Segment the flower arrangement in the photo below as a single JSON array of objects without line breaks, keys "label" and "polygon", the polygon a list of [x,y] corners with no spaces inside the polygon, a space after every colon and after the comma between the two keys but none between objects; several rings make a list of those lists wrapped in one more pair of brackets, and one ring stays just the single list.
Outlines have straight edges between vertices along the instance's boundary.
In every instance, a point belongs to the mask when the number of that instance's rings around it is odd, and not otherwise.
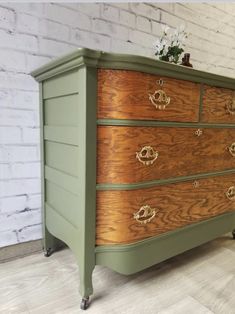
[{"label": "flower arrangement", "polygon": [[175,30],[171,30],[168,26],[165,26],[162,37],[156,42],[156,51],[155,55],[159,57],[159,60],[176,63],[176,65],[179,61],[180,56],[184,51],[183,46],[184,48],[184,43],[187,37],[187,34],[184,29],[184,25],[181,25],[180,27]]}]

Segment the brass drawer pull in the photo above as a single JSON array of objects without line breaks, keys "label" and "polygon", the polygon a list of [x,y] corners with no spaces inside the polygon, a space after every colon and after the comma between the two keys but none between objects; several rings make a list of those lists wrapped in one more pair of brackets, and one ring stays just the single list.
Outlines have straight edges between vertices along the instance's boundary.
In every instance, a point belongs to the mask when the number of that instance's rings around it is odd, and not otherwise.
[{"label": "brass drawer pull", "polygon": [[230,115],[235,115],[235,98],[233,98],[230,103],[226,105],[227,111]]},{"label": "brass drawer pull", "polygon": [[[157,109],[163,110],[170,104],[171,98],[167,96],[165,92],[161,89],[157,90],[152,94],[149,94],[149,99],[151,102],[155,107]],[[162,87],[163,86],[164,82],[161,78],[156,82]]]},{"label": "brass drawer pull", "polygon": [[138,152],[136,152],[136,158],[142,163],[147,166],[153,164],[154,162],[158,157],[158,152],[154,150],[151,146],[145,146]]},{"label": "brass drawer pull", "polygon": [[235,142],[231,144],[229,148],[228,146],[228,149],[230,153],[234,158],[235,156]]},{"label": "brass drawer pull", "polygon": [[235,201],[235,186],[231,186],[231,188],[230,186],[226,193],[226,195],[228,199],[233,201],[234,199]]},{"label": "brass drawer pull", "polygon": [[157,214],[158,210],[152,208],[148,205],[144,205],[135,213],[133,215],[134,218],[138,223],[143,224],[149,223],[156,215],[156,212]]}]

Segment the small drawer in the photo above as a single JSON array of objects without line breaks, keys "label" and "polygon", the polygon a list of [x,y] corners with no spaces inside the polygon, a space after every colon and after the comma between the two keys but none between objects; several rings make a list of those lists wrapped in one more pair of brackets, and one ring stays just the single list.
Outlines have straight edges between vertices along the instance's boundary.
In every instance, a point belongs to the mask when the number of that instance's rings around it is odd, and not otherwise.
[{"label": "small drawer", "polygon": [[235,129],[205,128],[199,129],[195,128],[155,127],[132,127],[110,126],[100,126],[98,129],[97,172],[97,183],[108,183],[125,184],[156,180],[205,173],[220,171],[235,168]]},{"label": "small drawer", "polygon": [[149,74],[135,71],[123,70],[114,70],[98,69],[98,119],[125,119],[148,120],[174,121],[181,122],[197,122],[199,117],[200,85],[197,83]]},{"label": "small drawer", "polygon": [[203,105],[202,118],[202,122],[215,123],[235,123],[235,91],[229,89],[209,86],[205,84],[203,94]]},{"label": "small drawer", "polygon": [[158,235],[204,220],[208,219],[227,212],[235,210],[235,174],[229,175],[178,183],[161,186],[157,186],[152,188],[126,191],[98,191],[97,196],[97,228],[96,241],[97,245],[130,243],[150,237]]}]

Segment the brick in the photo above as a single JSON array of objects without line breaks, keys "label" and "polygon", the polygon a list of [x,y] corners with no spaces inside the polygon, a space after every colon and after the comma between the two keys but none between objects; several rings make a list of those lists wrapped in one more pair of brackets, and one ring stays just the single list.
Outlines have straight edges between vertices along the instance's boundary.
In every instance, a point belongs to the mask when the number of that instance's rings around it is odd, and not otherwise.
[{"label": "brick", "polygon": [[60,55],[63,54],[68,53],[75,49],[75,46],[74,46],[70,44],[59,42],[52,40],[45,39],[41,38],[39,42],[39,46],[40,52],[46,54],[46,55],[55,57]]},{"label": "brick", "polygon": [[24,227],[41,223],[41,214],[40,210],[26,210],[26,211],[15,213],[8,215],[1,215],[1,219],[0,232],[1,234],[1,232],[9,230],[9,231],[16,230],[20,231]]},{"label": "brick", "polygon": [[5,5],[3,6],[8,7],[16,11],[17,12],[22,12],[31,14],[37,16],[42,16],[44,13],[44,5],[46,4],[34,3],[14,3],[8,2],[3,4]]},{"label": "brick", "polygon": [[0,30],[0,36],[1,40],[0,43],[0,47],[7,48],[11,48],[17,50],[25,51],[36,52],[38,51],[38,42],[36,36],[32,35],[24,34],[13,33],[9,33],[3,30]]},{"label": "brick", "polygon": [[[38,110],[39,108],[39,97],[38,92],[33,91],[29,91],[13,90],[11,96],[12,94],[12,99],[9,105],[10,106],[15,108],[28,109],[33,109]],[[1,97],[0,100],[1,102]]]},{"label": "brick", "polygon": [[0,126],[0,144],[15,144],[20,143],[22,142],[21,137],[21,131],[19,127],[6,127]]},{"label": "brick", "polygon": [[79,11],[86,14],[87,15],[91,17],[95,17],[97,18],[101,16],[100,12],[101,6],[101,4],[99,3],[93,3],[89,2],[91,3],[78,3],[77,6]]},{"label": "brick", "polygon": [[39,178],[40,176],[40,163],[38,162],[36,163],[17,163],[13,164],[11,168],[12,170],[12,178]]},{"label": "brick", "polygon": [[140,45],[148,47],[152,47],[154,42],[156,41],[156,37],[150,34],[145,33],[137,30],[132,30],[134,31],[130,31],[130,39],[131,41]]},{"label": "brick", "polygon": [[[15,244],[18,242],[17,236],[15,231],[3,231],[5,232],[0,232],[0,248],[3,247]],[[0,218],[1,220],[1,216]]]},{"label": "brick", "polygon": [[146,51],[143,46],[134,43],[125,41],[117,40],[112,40],[111,49],[111,51],[115,52],[132,54],[137,55],[142,55],[144,56]]},{"label": "brick", "polygon": [[0,7],[0,28],[6,29],[6,30],[10,31],[14,31],[15,27],[15,15],[14,11],[6,8]]},{"label": "brick", "polygon": [[26,110],[6,109],[2,109],[1,111],[0,120],[0,124],[3,126],[35,126],[36,122],[36,117],[34,112]]},{"label": "brick", "polygon": [[50,61],[51,61],[52,58],[43,56],[34,55],[30,54],[26,54],[26,69],[27,73],[29,73],[34,70],[38,68],[43,65],[44,65]]},{"label": "brick", "polygon": [[[20,145],[22,146],[15,146],[11,145],[9,146],[5,146],[0,149],[0,162],[22,162],[35,161],[39,161],[40,159],[38,146],[26,146]],[[9,144],[9,141],[7,141],[7,144]]]},{"label": "brick", "polygon": [[1,61],[0,66],[1,70],[18,71],[26,71],[26,62],[25,53],[21,52],[5,50],[6,49],[1,49],[0,52],[0,59]]},{"label": "brick", "polygon": [[73,27],[79,27],[82,29],[90,30],[91,26],[91,22],[90,18],[86,15],[80,12],[75,11],[64,7],[62,7],[54,3],[50,3],[52,4],[48,4],[46,10],[47,14],[47,18],[54,20],[63,24],[69,25]]},{"label": "brick", "polygon": [[129,3],[128,2],[116,3],[117,2],[110,3],[112,2],[108,3],[112,6],[125,10],[127,10],[128,12],[129,8]]},{"label": "brick", "polygon": [[151,20],[147,18],[139,16],[137,16],[136,21],[136,28],[142,31],[149,33],[151,32]]},{"label": "brick", "polygon": [[28,205],[27,197],[26,195],[22,195],[20,196],[16,196],[4,198],[0,199],[0,213],[3,214],[10,214],[21,211],[25,210],[25,209]]},{"label": "brick", "polygon": [[11,172],[9,164],[0,164],[0,180],[7,179],[9,179],[11,176]]},{"label": "brick", "polygon": [[29,195],[27,201],[27,207],[31,209],[34,209],[41,208],[41,194],[36,194],[38,195]]},{"label": "brick", "polygon": [[161,37],[163,33],[162,27],[161,25],[163,24],[154,21],[150,22],[152,23],[152,34],[158,37]]},{"label": "brick", "polygon": [[42,225],[40,224],[35,224],[37,225],[28,226],[24,228],[18,232],[17,233],[17,237],[19,242],[25,242],[30,240],[34,240],[41,239],[42,237]]},{"label": "brick", "polygon": [[69,39],[70,31],[69,26],[65,25],[55,22],[47,20],[41,20],[40,24],[39,25],[39,34],[48,38],[55,39],[63,40],[64,41],[68,41]]},{"label": "brick", "polygon": [[23,128],[22,131],[23,143],[32,144],[36,143],[36,144],[40,142],[40,129],[38,128]]},{"label": "brick", "polygon": [[[148,5],[154,6],[154,7],[162,10],[168,12],[174,13],[174,4],[176,4],[172,2],[162,3],[164,2],[160,3],[158,2],[153,4],[151,3]],[[198,4],[201,5],[202,5],[202,3]]]},{"label": "brick", "polygon": [[118,22],[119,20],[119,11],[118,9],[107,4],[103,4],[102,10],[101,11],[101,15],[104,19],[114,22]]},{"label": "brick", "polygon": [[125,25],[131,28],[135,28],[136,22],[136,18],[135,14],[125,11],[121,10],[120,13],[120,23]]},{"label": "brick", "polygon": [[132,12],[137,14],[138,15],[142,16],[147,17],[153,20],[158,21],[160,20],[160,10],[156,8],[145,3],[137,2],[139,3],[130,3],[130,8]]},{"label": "brick", "polygon": [[38,89],[38,85],[36,81],[29,75],[20,73],[8,72],[4,71],[0,71],[0,88],[8,88],[26,90],[32,90],[37,91]]},{"label": "brick", "polygon": [[128,29],[122,26],[105,21],[104,20],[94,19],[93,22],[93,26],[92,24],[93,31],[102,34],[109,35],[112,37],[121,39],[126,40],[128,39],[129,31]]},{"label": "brick", "polygon": [[8,90],[4,89],[6,90],[0,90],[0,107],[7,107],[11,106],[11,105],[13,101],[12,96],[12,92]]},{"label": "brick", "polygon": [[71,33],[71,39],[74,44],[78,45],[81,47],[87,47],[93,49],[101,49],[105,51],[109,51],[110,49],[111,38],[105,35],[100,34],[96,34],[88,32],[78,29],[73,29]]},{"label": "brick", "polygon": [[167,12],[162,11],[161,14],[161,23],[165,24],[172,27],[178,27],[182,24],[186,24],[182,19],[172,14],[170,14]]},{"label": "brick", "polygon": [[39,28],[39,18],[32,15],[27,14],[23,13],[18,13],[17,16],[17,31],[20,32],[39,35],[38,34]]},{"label": "brick", "polygon": [[40,179],[17,179],[19,180],[13,179],[15,180],[1,181],[0,182],[0,197],[5,197],[9,196],[27,194],[40,193],[41,189]]}]

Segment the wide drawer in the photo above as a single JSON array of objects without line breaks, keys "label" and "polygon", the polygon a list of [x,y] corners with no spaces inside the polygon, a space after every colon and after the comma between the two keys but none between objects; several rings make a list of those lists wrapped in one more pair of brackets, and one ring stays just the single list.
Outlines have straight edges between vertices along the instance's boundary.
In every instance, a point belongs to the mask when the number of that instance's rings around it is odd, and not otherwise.
[{"label": "wide drawer", "polygon": [[223,88],[214,87],[205,85],[203,95],[203,102],[202,121],[210,123],[235,123],[235,91],[229,89]]},{"label": "wide drawer", "polygon": [[155,120],[168,121],[193,122],[197,122],[199,115],[200,85],[192,82],[148,74],[135,71],[119,70],[112,70],[98,69],[98,118],[119,119]]},{"label": "wide drawer", "polygon": [[123,243],[129,243],[149,237],[154,236],[191,224],[231,211],[235,210],[235,174],[222,177],[216,177],[194,181],[173,184],[140,190],[122,191],[98,191],[97,198],[97,228],[96,241],[97,245]]},{"label": "wide drawer", "polygon": [[207,128],[199,129],[194,128],[152,127],[131,127],[109,126],[99,126],[98,131],[97,175],[97,183],[132,183],[183,176],[220,171],[235,168],[235,129],[211,129]]}]

